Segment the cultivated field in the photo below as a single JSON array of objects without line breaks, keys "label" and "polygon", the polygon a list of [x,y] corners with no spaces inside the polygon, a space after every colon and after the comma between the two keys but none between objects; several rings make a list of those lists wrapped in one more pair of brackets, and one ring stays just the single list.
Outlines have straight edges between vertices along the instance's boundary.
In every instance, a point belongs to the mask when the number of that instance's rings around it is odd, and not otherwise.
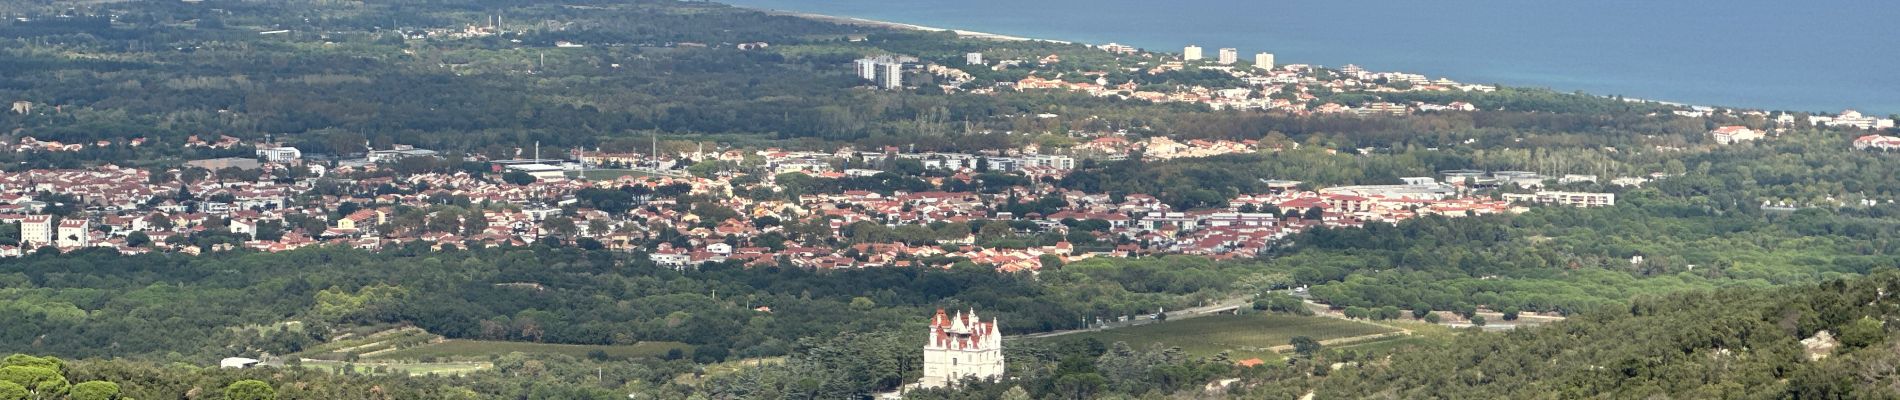
[{"label": "cultivated field", "polygon": [[1227,351],[1231,359],[1261,358],[1269,361],[1279,357],[1274,348],[1287,345],[1292,337],[1305,336],[1318,340],[1325,340],[1393,333],[1399,330],[1373,324],[1330,318],[1257,313],[1256,314],[1208,316],[1105,331],[1079,333],[1055,338],[1062,339],[1094,338],[1107,343],[1124,342],[1136,348],[1144,348],[1154,344],[1177,347],[1194,356],[1206,357]]},{"label": "cultivated field", "polygon": [[559,354],[582,358],[604,354],[607,359],[616,360],[666,356],[671,350],[678,349],[681,357],[692,357],[691,346],[674,342],[644,342],[631,345],[580,345],[448,339],[411,326],[390,329],[365,328],[289,356],[300,359],[302,367],[327,371],[340,371],[346,368],[357,374],[461,375],[493,368],[491,357],[517,352],[529,354]]},{"label": "cultivated field", "polygon": [[669,342],[643,342],[631,345],[581,345],[469,340],[453,339],[375,354],[365,359],[406,360],[473,360],[486,361],[491,356],[518,352],[534,354],[561,354],[583,358],[593,351],[603,351],[609,359],[627,359],[647,357],[664,357],[671,349],[680,349],[684,357],[691,357],[691,347],[684,344]]},{"label": "cultivated field", "polygon": [[426,375],[457,376],[492,368],[492,362],[454,362],[432,363],[406,362],[374,362],[352,363],[337,361],[306,359],[300,364],[304,368],[335,372],[347,367],[355,374],[367,375],[376,374],[403,374],[417,376]]},{"label": "cultivated field", "polygon": [[686,385],[695,385],[701,382],[706,378],[734,373],[747,369],[763,365],[780,364],[786,360],[785,356],[774,357],[743,359],[705,365],[702,372],[683,374],[676,377],[673,382]]}]

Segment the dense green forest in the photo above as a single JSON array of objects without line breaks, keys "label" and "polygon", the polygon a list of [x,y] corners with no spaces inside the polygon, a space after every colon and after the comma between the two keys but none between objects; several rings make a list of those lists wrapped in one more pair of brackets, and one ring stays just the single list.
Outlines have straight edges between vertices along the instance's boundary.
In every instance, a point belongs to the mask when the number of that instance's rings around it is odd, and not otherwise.
[{"label": "dense green forest", "polygon": [[646,377],[660,381],[667,377],[665,370],[622,362],[610,363],[574,359],[512,357],[500,361],[493,372],[472,376],[450,377],[411,377],[383,374],[344,373],[317,369],[284,368],[227,369],[115,359],[66,359],[15,354],[0,362],[0,399],[57,399],[92,400],[189,398],[230,400],[355,399],[587,399],[625,398],[621,385],[631,388],[647,387]]},{"label": "dense green forest", "polygon": [[[1696,291],[1663,297],[1641,296],[1626,307],[1605,310],[1550,327],[1508,334],[1464,336],[1442,347],[1400,354],[1318,380],[1318,391],[1344,397],[1416,398],[1610,397],[1625,398],[1660,396],[1688,398],[1881,398],[1895,396],[1891,367],[1897,346],[1888,333],[1896,314],[1895,293],[1900,277],[1887,271],[1866,279],[1840,280],[1794,289]],[[1833,351],[1804,348],[1802,341],[1824,331],[1839,343]]]},{"label": "dense green forest", "polygon": [[[583,344],[632,344],[644,341],[676,341],[694,345],[693,359],[711,363],[732,358],[784,355],[801,339],[851,331],[875,331],[919,324],[933,307],[980,307],[1012,322],[1005,329],[1012,333],[1074,327],[1083,316],[1108,317],[1226,297],[1243,281],[1259,286],[1286,279],[1250,263],[1218,263],[1187,257],[1146,260],[1084,262],[1034,278],[972,266],[947,270],[891,268],[814,272],[799,268],[739,268],[734,263],[681,272],[621,253],[537,246],[444,252],[392,249],[381,253],[331,247],[279,253],[241,253],[206,256],[164,255],[126,256],[96,252],[36,255],[0,264],[0,310],[0,350],[79,357],[132,357],[204,364],[229,355],[296,353],[330,338],[333,327],[409,324],[452,338]],[[311,326],[300,331],[259,328],[290,321]]]}]

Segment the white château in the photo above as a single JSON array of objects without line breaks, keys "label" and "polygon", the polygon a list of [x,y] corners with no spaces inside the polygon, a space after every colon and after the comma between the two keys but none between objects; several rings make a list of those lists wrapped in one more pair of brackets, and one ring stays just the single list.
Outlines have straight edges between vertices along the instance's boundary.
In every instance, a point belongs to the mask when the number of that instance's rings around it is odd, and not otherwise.
[{"label": "white ch\u00e2teau", "polygon": [[972,308],[968,313],[958,312],[954,315],[947,315],[940,308],[930,323],[929,339],[924,348],[924,375],[918,386],[929,388],[949,386],[967,378],[990,380],[1001,378],[1005,370],[1005,363],[1002,351],[1002,339],[994,319],[987,322],[980,320]]}]

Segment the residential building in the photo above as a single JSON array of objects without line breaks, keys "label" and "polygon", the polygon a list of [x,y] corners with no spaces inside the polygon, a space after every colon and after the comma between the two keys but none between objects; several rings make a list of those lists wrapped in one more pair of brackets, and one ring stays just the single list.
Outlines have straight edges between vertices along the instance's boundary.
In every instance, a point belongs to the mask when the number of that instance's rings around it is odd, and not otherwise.
[{"label": "residential building", "polygon": [[877,66],[874,80],[878,87],[885,89],[899,89],[903,87],[902,78],[902,64],[898,63],[884,63]]},{"label": "residential building", "polygon": [[1648,182],[1649,182],[1649,179],[1640,177],[1619,177],[1612,179],[1610,183],[1614,185],[1626,187],[1639,187]]},{"label": "residential building", "polygon": [[243,220],[232,220],[227,227],[230,232],[234,234],[244,235],[254,239],[257,231],[257,225],[255,222]]},{"label": "residential building", "polygon": [[990,380],[1002,378],[1005,365],[1001,336],[995,320],[983,322],[972,309],[967,314],[960,312],[949,316],[940,308],[929,325],[929,337],[924,347],[924,374],[918,385],[925,388],[947,387],[966,379]]},{"label": "residential building", "polygon": [[1369,74],[1364,68],[1353,64],[1348,64],[1339,70],[1341,73],[1347,76],[1359,79],[1365,79]]},{"label": "residential building", "polygon": [[359,210],[336,221],[333,228],[340,230],[347,230],[351,231],[372,228],[387,222],[386,218],[387,214],[379,210],[367,210]]},{"label": "residential building", "polygon": [[1597,183],[1597,176],[1593,175],[1570,174],[1566,174],[1559,179],[1559,184],[1585,183],[1583,182],[1593,183]]},{"label": "residential building", "polygon": [[973,52],[965,54],[965,59],[966,64],[971,65],[984,65],[985,63],[983,58],[983,54],[979,52]]},{"label": "residential building", "polygon": [[1271,53],[1264,52],[1260,53],[1257,53],[1254,58],[1254,64],[1255,68],[1266,70],[1271,70],[1275,68],[1275,56]]},{"label": "residential building", "polygon": [[1854,141],[1853,145],[1856,149],[1865,150],[1871,149],[1885,151],[1890,151],[1900,149],[1900,137],[1877,135],[1866,135],[1858,138]]},{"label": "residential building", "polygon": [[21,221],[21,243],[27,247],[32,248],[42,247],[53,244],[55,235],[55,228],[52,215],[27,215]]},{"label": "residential building", "polygon": [[1071,170],[1075,168],[1075,161],[1072,157],[1055,155],[1033,155],[1021,157],[1021,166],[1028,167],[1037,167],[1050,168],[1062,170]]},{"label": "residential building", "polygon": [[1716,142],[1725,145],[1748,141],[1757,140],[1765,137],[1765,132],[1750,129],[1744,126],[1724,126],[1711,131],[1710,133]]},{"label": "residential building", "polygon": [[1613,206],[1615,202],[1615,195],[1610,193],[1567,192],[1548,191],[1540,191],[1533,194],[1516,194],[1508,193],[1503,195],[1506,200],[1517,202],[1528,202],[1544,204],[1554,204],[1567,205],[1575,207],[1598,207]]},{"label": "residential building", "polygon": [[[886,89],[896,89],[902,87],[902,69],[904,63],[917,61],[914,57],[895,57],[887,55],[854,60],[854,64],[857,73],[860,78],[874,82],[878,87]],[[977,54],[978,61],[980,61],[981,54]]]},{"label": "residential building", "polygon": [[69,218],[60,220],[57,230],[58,236],[55,241],[56,246],[64,248],[77,247],[85,246],[90,244],[91,235],[90,228],[90,221],[82,218]]},{"label": "residential building", "polygon": [[1194,61],[1201,60],[1203,56],[1202,48],[1195,45],[1189,45],[1184,48],[1183,53],[1183,59],[1187,61]]},{"label": "residential building", "polygon": [[690,264],[691,258],[689,254],[682,249],[674,249],[668,244],[662,244],[661,247],[648,255],[649,259],[658,265],[670,267],[677,269],[683,269]]},{"label": "residential building", "polygon": [[1773,120],[1780,126],[1791,126],[1797,122],[1797,118],[1795,115],[1787,113],[1778,113]]},{"label": "residential building", "polygon": [[1115,54],[1132,54],[1138,51],[1137,49],[1131,46],[1114,43],[1110,43],[1099,47],[1099,48],[1107,52]]},{"label": "residential building", "polygon": [[1402,104],[1386,102],[1369,103],[1361,107],[1352,109],[1354,113],[1360,116],[1389,115],[1392,116],[1402,116],[1410,113],[1410,108]]},{"label": "residential building", "polygon": [[1238,61],[1238,52],[1236,48],[1221,48],[1218,52],[1218,62],[1223,65],[1232,65]]},{"label": "residential building", "polygon": [[1823,119],[1822,123],[1828,126],[1835,127],[1852,127],[1862,129],[1886,129],[1895,127],[1894,120],[1888,119],[1877,118],[1870,116],[1866,116],[1855,110],[1849,109],[1830,119]]},{"label": "residential building", "polygon": [[861,79],[868,80],[875,80],[876,76],[876,69],[879,62],[876,58],[866,58],[853,61],[857,74]]}]

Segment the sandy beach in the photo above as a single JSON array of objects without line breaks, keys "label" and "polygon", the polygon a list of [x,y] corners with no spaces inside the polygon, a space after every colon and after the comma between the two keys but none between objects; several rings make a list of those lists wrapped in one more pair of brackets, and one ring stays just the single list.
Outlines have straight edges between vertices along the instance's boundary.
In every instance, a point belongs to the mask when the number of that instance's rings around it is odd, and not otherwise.
[{"label": "sandy beach", "polygon": [[845,17],[783,10],[761,9],[759,10],[769,14],[791,16],[834,23],[895,29],[937,32],[949,31],[955,33],[961,37],[987,40],[1010,41],[1039,41],[1066,44],[1072,43],[1067,41],[1020,37],[983,32],[953,29],[940,28],[911,24],[851,17]]}]

